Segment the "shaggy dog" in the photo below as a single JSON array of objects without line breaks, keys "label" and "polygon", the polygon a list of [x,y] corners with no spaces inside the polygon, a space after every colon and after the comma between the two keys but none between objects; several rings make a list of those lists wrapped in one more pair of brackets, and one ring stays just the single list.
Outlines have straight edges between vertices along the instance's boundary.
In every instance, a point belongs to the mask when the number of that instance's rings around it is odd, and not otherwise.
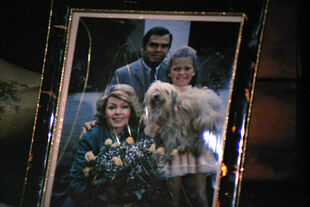
[{"label": "shaggy dog", "polygon": [[182,93],[178,93],[173,85],[165,82],[155,81],[150,87],[146,93],[144,101],[145,105],[144,117],[145,125],[145,133],[151,136],[155,137],[156,143],[165,147],[168,152],[176,148],[180,153],[190,152],[197,157],[201,155],[204,142],[202,136],[203,132],[208,131],[214,134],[218,134],[221,133],[224,119],[223,107],[220,99],[216,93],[209,89],[205,88],[199,88],[193,87]]}]

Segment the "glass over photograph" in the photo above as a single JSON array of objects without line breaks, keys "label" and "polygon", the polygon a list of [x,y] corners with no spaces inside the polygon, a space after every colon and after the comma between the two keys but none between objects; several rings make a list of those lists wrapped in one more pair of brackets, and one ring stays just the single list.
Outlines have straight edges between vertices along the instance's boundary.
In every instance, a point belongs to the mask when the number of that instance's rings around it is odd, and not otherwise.
[{"label": "glass over photograph", "polygon": [[47,172],[44,206],[140,206],[159,206],[202,207],[215,206],[222,157],[225,144],[225,136],[229,107],[237,64],[238,55],[245,18],[244,14],[218,14],[173,12],[169,13],[98,11],[72,9],[69,23],[62,80],[52,149],[49,158],[49,168]]}]

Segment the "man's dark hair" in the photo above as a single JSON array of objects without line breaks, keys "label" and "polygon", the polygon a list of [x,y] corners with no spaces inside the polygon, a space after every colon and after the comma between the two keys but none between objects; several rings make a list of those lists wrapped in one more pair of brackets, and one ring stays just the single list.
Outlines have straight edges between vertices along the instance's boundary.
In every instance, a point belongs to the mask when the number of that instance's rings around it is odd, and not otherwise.
[{"label": "man's dark hair", "polygon": [[171,47],[172,39],[173,39],[172,35],[167,28],[163,27],[154,27],[152,28],[145,34],[143,38],[142,47],[145,48],[150,39],[151,35],[157,35],[162,36],[168,34],[169,34],[170,38],[169,48]]}]

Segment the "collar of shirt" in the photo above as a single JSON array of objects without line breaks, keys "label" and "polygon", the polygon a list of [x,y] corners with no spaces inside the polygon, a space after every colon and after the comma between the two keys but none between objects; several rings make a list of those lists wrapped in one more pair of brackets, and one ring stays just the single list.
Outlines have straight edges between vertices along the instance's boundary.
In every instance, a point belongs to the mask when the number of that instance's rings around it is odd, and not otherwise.
[{"label": "collar of shirt", "polygon": [[[151,67],[150,67],[145,63],[143,59],[141,59],[142,61],[142,63],[147,70],[147,72],[149,75],[151,71]],[[155,75],[155,80],[157,80],[158,69],[160,68],[161,63],[154,69],[156,70]]]}]

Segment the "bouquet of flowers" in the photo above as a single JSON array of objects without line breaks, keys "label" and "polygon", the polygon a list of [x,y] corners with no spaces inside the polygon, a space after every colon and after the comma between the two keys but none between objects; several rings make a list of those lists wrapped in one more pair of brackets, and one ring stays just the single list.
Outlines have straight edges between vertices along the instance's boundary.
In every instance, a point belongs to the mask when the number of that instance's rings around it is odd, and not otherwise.
[{"label": "bouquet of flowers", "polygon": [[108,203],[112,202],[123,203],[145,204],[159,200],[170,199],[170,195],[166,187],[166,178],[164,174],[163,167],[166,160],[173,158],[173,153],[171,154],[165,153],[165,150],[162,146],[157,148],[153,139],[149,137],[134,142],[133,137],[129,137],[123,142],[112,143],[111,139],[105,140],[105,145],[95,159],[95,166],[90,170],[91,185],[94,186],[98,195],[100,200]]}]

